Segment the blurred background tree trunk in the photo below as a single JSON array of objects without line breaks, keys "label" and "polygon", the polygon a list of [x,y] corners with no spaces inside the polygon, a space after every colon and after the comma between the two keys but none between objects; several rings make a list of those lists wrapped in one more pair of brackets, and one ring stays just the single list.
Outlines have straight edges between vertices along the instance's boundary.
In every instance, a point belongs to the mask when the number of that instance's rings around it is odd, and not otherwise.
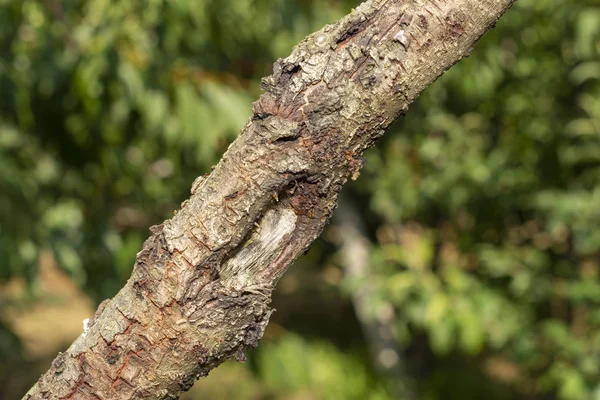
[{"label": "blurred background tree trunk", "polygon": [[340,247],[341,259],[345,274],[351,285],[352,297],[356,314],[360,322],[371,353],[372,361],[380,372],[391,381],[394,399],[418,400],[411,377],[407,374],[404,356],[396,338],[394,324],[396,319],[393,305],[380,296],[381,288],[376,276],[370,274],[370,258],[372,245],[367,237],[365,224],[356,206],[346,196],[341,196],[338,206],[334,215],[334,223],[337,228],[330,236],[334,237],[336,244]]}]

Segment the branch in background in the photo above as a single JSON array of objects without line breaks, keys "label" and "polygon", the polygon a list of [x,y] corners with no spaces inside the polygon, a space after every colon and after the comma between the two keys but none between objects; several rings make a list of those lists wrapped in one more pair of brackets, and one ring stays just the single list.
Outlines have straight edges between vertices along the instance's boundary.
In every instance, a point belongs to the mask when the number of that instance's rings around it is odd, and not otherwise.
[{"label": "branch in background", "polygon": [[[364,223],[358,211],[348,198],[342,197],[334,217],[334,222],[337,228],[334,236],[340,249],[341,261],[346,277],[359,285],[352,293],[352,299],[357,317],[363,329],[375,367],[388,378],[392,386],[394,398],[410,400],[416,400],[417,396],[411,386],[411,378],[406,373],[402,353],[394,336],[394,324],[395,318],[393,306],[388,302],[377,301],[377,289],[369,272],[371,244],[365,233]],[[377,310],[373,307],[377,303]]]},{"label": "branch in background", "polygon": [[51,368],[26,395],[26,399],[169,399],[190,388],[196,379],[232,356],[243,361],[245,349],[257,346],[272,311],[269,307],[273,287],[292,262],[305,251],[322,230],[336,206],[337,197],[348,176],[357,177],[363,151],[372,146],[398,116],[406,111],[410,103],[431,83],[458,60],[468,54],[474,44],[510,6],[514,0],[455,0],[437,1],[373,0],[364,2],[349,15],[304,39],[286,59],[276,61],[273,74],[261,82],[265,92],[253,106],[253,115],[210,175],[195,182],[191,196],[172,219],[151,228],[153,234],[143,245],[129,281],[114,298],[101,304],[85,333],[53,361]]}]

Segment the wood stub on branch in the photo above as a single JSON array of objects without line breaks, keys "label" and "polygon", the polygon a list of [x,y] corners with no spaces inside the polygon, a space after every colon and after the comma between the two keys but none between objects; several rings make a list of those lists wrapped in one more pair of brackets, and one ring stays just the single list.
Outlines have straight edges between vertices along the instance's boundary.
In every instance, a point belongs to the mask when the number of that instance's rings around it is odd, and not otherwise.
[{"label": "wood stub on branch", "polygon": [[335,208],[338,195],[347,178],[357,179],[362,163],[362,154],[431,82],[470,51],[475,42],[508,9],[514,0],[434,0],[430,1],[368,0],[347,16],[302,40],[289,57],[276,61],[273,74],[262,81],[263,95],[254,104],[254,113],[211,174],[195,181],[191,196],[173,218],[151,228],[152,234],[138,254],[130,280],[112,300],[102,303],[85,332],[51,366],[24,398],[28,399],[170,399],[190,388],[195,380],[229,358],[244,359],[244,351],[258,344],[272,311],[269,306],[273,286],[291,264],[321,232]]}]

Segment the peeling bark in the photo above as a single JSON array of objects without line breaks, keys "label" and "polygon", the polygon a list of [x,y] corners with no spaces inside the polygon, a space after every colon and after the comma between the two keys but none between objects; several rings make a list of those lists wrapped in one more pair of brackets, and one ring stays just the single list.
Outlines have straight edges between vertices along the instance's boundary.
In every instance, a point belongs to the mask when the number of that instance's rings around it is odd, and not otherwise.
[{"label": "peeling bark", "polygon": [[305,38],[287,58],[276,61],[273,74],[262,81],[263,95],[253,105],[253,115],[210,175],[195,181],[191,196],[172,219],[151,228],[153,234],[143,245],[129,281],[114,298],[101,304],[87,329],[66,352],[58,355],[49,370],[27,394],[24,399],[171,399],[192,386],[195,380],[231,357],[244,360],[244,351],[258,344],[272,311],[269,306],[272,289],[287,268],[320,233],[335,208],[338,195],[348,177],[358,177],[363,151],[372,146],[388,127],[429,84],[470,51],[479,37],[493,25],[515,0],[369,0],[338,22]]}]

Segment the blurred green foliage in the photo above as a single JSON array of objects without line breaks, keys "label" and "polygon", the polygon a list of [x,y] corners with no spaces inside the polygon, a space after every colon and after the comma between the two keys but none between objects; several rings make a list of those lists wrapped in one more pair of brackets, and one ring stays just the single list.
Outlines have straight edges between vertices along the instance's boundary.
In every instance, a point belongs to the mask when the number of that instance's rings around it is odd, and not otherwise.
[{"label": "blurred green foliage", "polygon": [[[600,5],[597,0],[520,0],[466,59],[431,86],[368,155],[362,178],[348,186],[345,194],[360,206],[373,245],[369,281],[378,289],[372,313],[383,303],[394,305],[397,339],[405,351],[407,374],[420,398],[537,398],[577,399],[600,398]],[[259,94],[258,79],[270,72],[270,65],[307,34],[347,13],[358,1],[274,0],[147,0],[136,2],[121,0],[0,0],[0,281],[23,275],[35,296],[38,259],[41,250],[50,249],[62,267],[97,301],[113,295],[128,277],[149,226],[168,218],[186,196],[194,177],[211,170],[249,115],[251,103]],[[329,243],[322,241],[290,273],[296,288],[279,294],[281,304],[297,304],[279,312],[296,316],[291,329],[265,341],[252,356],[245,385],[252,381],[254,395],[240,393],[230,398],[391,399],[387,380],[372,368],[357,320],[344,320],[345,328],[328,330],[312,318],[308,298],[318,299],[320,309],[333,314],[351,303],[347,294],[366,283],[313,278],[341,266]],[[15,338],[0,324],[0,354],[12,353]],[[314,294],[333,290],[337,296]]]},{"label": "blurred green foliage", "polygon": [[514,382],[521,396],[555,392],[560,399],[583,399],[600,397],[600,307],[600,81],[600,7],[596,1],[569,2],[520,0],[472,53],[427,90],[397,127],[402,133],[389,135],[370,153],[366,179],[356,187],[367,197],[377,218],[379,246],[373,253],[373,265],[381,276],[381,295],[391,299],[398,308],[398,333],[408,346],[414,330],[427,332],[432,350],[440,356],[455,351],[468,354],[497,353],[513,364],[520,377]]},{"label": "blurred green foliage", "polygon": [[384,400],[389,398],[384,387],[371,377],[363,361],[339,352],[329,344],[320,342],[308,343],[304,340],[292,334],[288,334],[277,343],[265,343],[264,349],[259,353],[257,362],[259,375],[268,387],[282,395],[307,390],[312,391],[314,397],[325,400],[347,399],[366,400]]}]

